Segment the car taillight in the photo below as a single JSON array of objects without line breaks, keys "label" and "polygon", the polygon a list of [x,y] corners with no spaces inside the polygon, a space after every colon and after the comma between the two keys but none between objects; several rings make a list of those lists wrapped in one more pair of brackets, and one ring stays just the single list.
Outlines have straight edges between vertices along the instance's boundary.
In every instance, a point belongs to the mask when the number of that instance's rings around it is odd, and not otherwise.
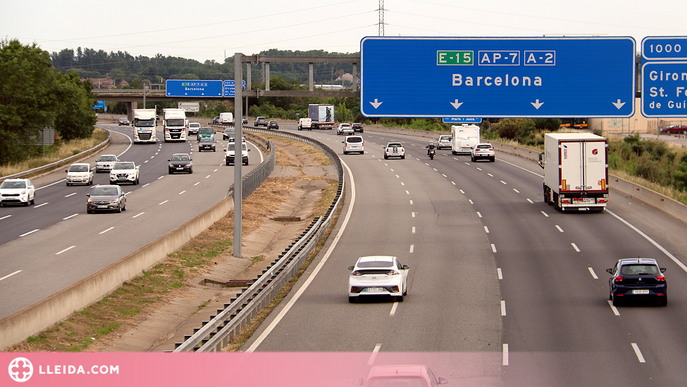
[{"label": "car taillight", "polygon": [[386,274],[391,275],[399,275],[400,273],[396,270],[391,270]]},{"label": "car taillight", "polygon": [[624,277],[620,276],[616,276],[614,279],[614,282],[620,282],[624,280]]},{"label": "car taillight", "polygon": [[356,270],[352,272],[351,275],[358,276],[363,275],[359,272],[361,271]]},{"label": "car taillight", "polygon": [[401,152],[404,152],[405,151],[404,148],[401,148]]},{"label": "car taillight", "polygon": [[656,277],[656,280],[662,282],[666,281],[665,280],[665,279],[664,275],[660,275]]}]

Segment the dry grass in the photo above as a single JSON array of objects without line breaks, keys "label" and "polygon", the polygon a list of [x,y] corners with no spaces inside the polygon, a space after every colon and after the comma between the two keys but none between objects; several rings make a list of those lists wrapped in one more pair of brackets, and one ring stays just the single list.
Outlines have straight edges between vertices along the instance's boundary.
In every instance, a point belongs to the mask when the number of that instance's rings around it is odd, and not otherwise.
[{"label": "dry grass", "polygon": [[14,174],[25,171],[65,159],[65,158],[70,157],[89,149],[103,142],[107,137],[107,132],[102,129],[96,128],[93,133],[92,137],[88,139],[78,139],[62,143],[60,146],[46,154],[45,158],[39,157],[30,159],[19,163],[0,166],[0,177]]},{"label": "dry grass", "polygon": [[[189,286],[189,280],[200,274],[208,272],[226,256],[230,256],[233,245],[233,211],[230,211],[225,217],[203,232],[179,250],[148,270],[143,271],[142,275],[126,283],[101,300],[75,313],[65,320],[15,346],[9,347],[6,351],[34,352],[41,351],[75,352],[102,348],[122,334],[146,319],[153,311],[167,304],[173,299],[182,295]],[[298,178],[269,178],[243,202],[242,234],[247,235],[258,228],[266,218],[273,216]],[[336,192],[338,181],[330,180],[311,217],[322,215],[328,208]],[[299,164],[305,161],[292,158],[300,152],[284,151],[284,155],[288,155],[288,163]],[[291,145],[281,142],[279,137],[275,142],[277,149],[283,148],[288,150]]]}]

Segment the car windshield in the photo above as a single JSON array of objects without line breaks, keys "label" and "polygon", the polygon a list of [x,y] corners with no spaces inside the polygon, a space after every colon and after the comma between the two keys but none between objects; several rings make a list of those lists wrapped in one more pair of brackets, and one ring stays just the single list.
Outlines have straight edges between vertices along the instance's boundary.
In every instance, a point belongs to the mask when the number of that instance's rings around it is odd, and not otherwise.
[{"label": "car windshield", "polygon": [[189,156],[187,155],[173,155],[171,161],[187,161],[189,160]]},{"label": "car windshield", "polygon": [[119,163],[115,163],[113,167],[113,170],[123,170],[134,169],[134,164],[131,162],[117,162]]},{"label": "car windshield", "polygon": [[135,118],[134,121],[133,125],[137,127],[155,127],[155,119],[152,118],[148,119],[141,119]]},{"label": "car windshield", "polygon": [[403,376],[399,376],[397,377],[385,377],[373,378],[367,381],[366,386],[371,387],[427,387],[427,382],[423,379],[419,377]]},{"label": "car windshield", "polygon": [[659,270],[658,270],[657,266],[653,265],[637,264],[630,265],[623,265],[621,269],[621,274],[628,275],[651,275],[658,274]]},{"label": "car windshield", "polygon": [[213,134],[215,133],[215,129],[211,127],[203,127],[199,129],[199,134]]},{"label": "car windshield", "polygon": [[388,268],[393,266],[393,262],[391,261],[365,261],[361,262],[358,262],[357,266],[360,268]]},{"label": "car windshield", "polygon": [[69,172],[88,172],[89,168],[87,165],[71,165],[69,168]]},{"label": "car windshield", "polygon": [[118,194],[117,187],[97,187],[93,189],[92,196],[115,196]]},{"label": "car windshield", "polygon": [[116,157],[114,156],[102,156],[97,160],[100,161],[116,161]]},{"label": "car windshield", "polygon": [[189,127],[195,128],[199,128],[200,126],[200,124],[196,123],[191,123],[190,122]]},{"label": "car windshield", "polygon": [[400,147],[403,146],[399,143],[390,143],[386,146],[389,147]]},{"label": "car windshield", "polygon": [[5,180],[0,186],[0,188],[11,189],[21,189],[26,188],[26,183],[23,181],[9,181]]},{"label": "car windshield", "polygon": [[168,119],[166,120],[167,126],[184,126],[185,124],[185,120],[183,119]]}]

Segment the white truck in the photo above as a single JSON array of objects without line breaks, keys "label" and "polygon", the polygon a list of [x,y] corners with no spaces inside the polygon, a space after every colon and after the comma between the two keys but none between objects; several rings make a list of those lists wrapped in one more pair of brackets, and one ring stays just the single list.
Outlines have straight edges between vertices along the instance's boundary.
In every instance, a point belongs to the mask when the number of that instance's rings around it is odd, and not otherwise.
[{"label": "white truck", "polygon": [[333,129],[335,124],[334,120],[334,105],[326,104],[309,104],[308,109],[308,114],[311,121],[311,129]]},{"label": "white truck", "polygon": [[229,112],[223,112],[219,114],[219,123],[223,125],[228,125],[233,127],[234,123],[233,113]]},{"label": "white truck", "polygon": [[451,125],[451,147],[453,155],[462,154],[471,154],[473,149],[480,141],[480,126],[464,124],[459,126],[455,125]]},{"label": "white truck", "polygon": [[604,211],[609,199],[608,182],[607,141],[604,137],[587,133],[546,133],[545,138],[545,152],[539,155],[539,164],[544,170],[543,195],[545,203],[553,205],[557,211]]},{"label": "white truck", "polygon": [[164,139],[165,142],[172,141],[186,141],[187,136],[186,117],[184,109],[166,108],[163,111]]},{"label": "white truck", "polygon": [[133,120],[132,124],[133,130],[133,139],[134,143],[154,143],[157,141],[156,132],[156,109],[135,109],[133,112]]}]

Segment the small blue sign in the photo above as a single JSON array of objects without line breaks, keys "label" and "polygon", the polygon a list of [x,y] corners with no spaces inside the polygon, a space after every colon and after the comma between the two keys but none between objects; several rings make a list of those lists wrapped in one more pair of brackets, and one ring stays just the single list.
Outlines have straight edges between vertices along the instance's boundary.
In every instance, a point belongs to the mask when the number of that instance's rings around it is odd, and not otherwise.
[{"label": "small blue sign", "polygon": [[687,37],[645,37],[642,41],[641,48],[643,58],[647,60],[687,60]]},{"label": "small blue sign", "polygon": [[[224,83],[224,97],[235,97],[235,80],[225,80]],[[246,82],[244,79],[242,82],[242,89],[246,89]]]},{"label": "small blue sign", "polygon": [[480,123],[482,122],[482,118],[459,117],[458,117],[444,117],[443,120],[444,123]]},{"label": "small blue sign", "polygon": [[166,97],[222,97],[222,80],[166,80]]},{"label": "small blue sign", "polygon": [[580,118],[603,117],[629,117],[634,114],[636,41],[631,37],[591,38],[447,38],[364,37],[361,42],[361,114],[371,117],[553,117]]},{"label": "small blue sign", "polygon": [[104,100],[98,100],[96,104],[96,105],[93,106],[93,109],[105,109],[106,112],[106,105]]},{"label": "small blue sign", "polygon": [[647,118],[670,117],[687,117],[687,61],[649,61],[642,66],[642,85],[641,89],[642,101],[642,114]]}]

